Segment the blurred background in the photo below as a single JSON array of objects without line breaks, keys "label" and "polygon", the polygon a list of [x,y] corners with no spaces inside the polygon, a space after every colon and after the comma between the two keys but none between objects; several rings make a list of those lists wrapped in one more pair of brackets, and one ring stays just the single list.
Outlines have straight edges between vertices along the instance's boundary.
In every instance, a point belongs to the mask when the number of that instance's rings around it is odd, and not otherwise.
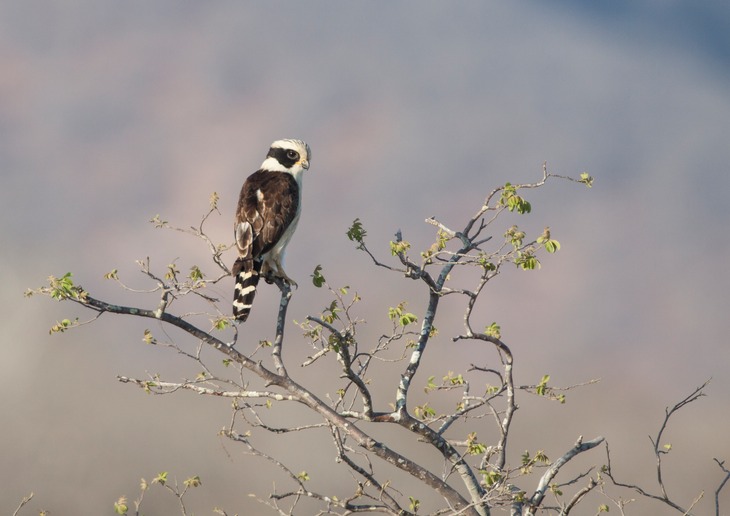
[{"label": "blurred background", "polygon": [[[148,256],[160,274],[173,259],[184,273],[196,262],[213,274],[205,246],[190,236],[155,229],[147,221],[156,214],[180,227],[198,224],[213,190],[220,194],[219,210],[207,227],[216,242],[232,242],[232,218],[241,182],[260,165],[272,140],[302,137],[313,147],[313,161],[305,180],[303,217],[288,252],[287,270],[299,283],[288,318],[301,321],[330,302],[307,278],[318,263],[332,286],[349,285],[364,298],[356,313],[367,320],[360,337],[365,343],[388,331],[387,308],[405,300],[418,316],[426,298],[422,286],[375,268],[344,235],[357,216],[367,229],[369,247],[388,259],[388,243],[398,228],[417,251],[429,246],[435,233],[423,220],[431,215],[459,230],[496,185],[539,180],[543,161],[553,173],[576,176],[585,170],[596,178],[594,189],[557,181],[525,195],[534,204],[531,216],[504,218],[495,233],[516,222],[536,236],[548,224],[563,250],[544,258],[538,272],[507,271],[490,286],[479,309],[480,323],[498,322],[515,355],[517,384],[535,384],[546,373],[556,387],[601,378],[600,383],[569,393],[565,406],[526,396],[515,422],[511,464],[527,449],[558,458],[581,436],[608,438],[618,478],[658,493],[649,435],[656,435],[665,410],[712,376],[707,395],[678,413],[663,438],[674,447],[665,460],[667,489],[686,508],[704,490],[696,514],[714,512],[714,491],[724,476],[712,458],[730,459],[730,348],[727,341],[730,186],[730,6],[720,1],[509,2],[311,2],[79,1],[62,3],[27,0],[0,3],[0,175],[2,310],[0,513],[11,514],[25,494],[36,493],[23,514],[111,514],[118,496],[137,497],[139,480],[166,471],[180,481],[199,474],[204,485],[185,497],[192,512],[211,515],[215,505],[233,514],[266,513],[247,493],[267,493],[280,474],[216,434],[230,419],[229,402],[192,395],[149,396],[115,378],[160,373],[173,382],[195,374],[195,367],[171,351],[144,345],[140,336],[153,323],[112,317],[61,335],[47,335],[56,320],[91,315],[45,298],[23,299],[23,291],[72,270],[76,281],[103,299],[155,307],[155,298],[133,297],[102,277],[114,267],[132,288],[151,288],[134,263]],[[449,339],[460,331],[463,303],[455,298],[444,303],[436,324],[441,330],[416,381],[419,403],[428,377],[463,371],[469,363],[498,364],[493,350]],[[311,454],[328,469],[336,456],[325,434],[273,440],[258,432],[263,448],[292,458],[294,471],[306,470],[318,481]],[[264,285],[238,345],[244,349],[272,335],[278,295]],[[176,514],[174,500],[158,491],[149,494],[145,514]],[[310,353],[292,321],[286,342],[292,360]],[[339,473],[318,486],[341,497],[349,494],[350,478]],[[605,462],[605,451],[596,450],[577,459],[578,471]],[[399,376],[384,376],[380,410],[386,410]],[[628,514],[674,514],[663,506],[629,505]],[[495,428],[487,423],[476,429],[482,442],[494,442]],[[226,303],[233,286],[229,278],[212,288]],[[596,492],[580,514],[592,514],[606,499]],[[293,367],[294,377],[306,381],[313,374]],[[415,459],[423,448],[402,448]],[[299,458],[303,441],[311,456]]]}]

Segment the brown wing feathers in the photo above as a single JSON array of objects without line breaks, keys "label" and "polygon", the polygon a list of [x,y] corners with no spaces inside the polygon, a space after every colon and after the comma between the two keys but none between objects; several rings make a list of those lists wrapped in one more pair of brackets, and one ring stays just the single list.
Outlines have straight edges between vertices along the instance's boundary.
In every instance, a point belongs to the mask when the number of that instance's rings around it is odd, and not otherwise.
[{"label": "brown wing feathers", "polygon": [[234,292],[233,315],[238,320],[245,321],[249,315],[260,277],[260,273],[265,256],[277,243],[296,215],[299,201],[298,186],[293,176],[287,173],[259,170],[248,178],[244,184],[240,194],[235,227],[236,242],[239,252],[239,256],[233,266],[233,273],[236,279]]}]

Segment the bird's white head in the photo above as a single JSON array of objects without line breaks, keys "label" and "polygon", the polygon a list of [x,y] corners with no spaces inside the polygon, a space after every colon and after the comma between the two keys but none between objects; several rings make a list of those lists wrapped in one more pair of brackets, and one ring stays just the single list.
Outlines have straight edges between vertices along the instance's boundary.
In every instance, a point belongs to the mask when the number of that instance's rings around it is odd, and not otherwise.
[{"label": "bird's white head", "polygon": [[304,141],[293,139],[283,139],[275,141],[271,146],[266,158],[262,164],[261,169],[270,171],[287,172],[295,176],[299,183],[303,171],[309,168],[311,157],[311,149]]}]

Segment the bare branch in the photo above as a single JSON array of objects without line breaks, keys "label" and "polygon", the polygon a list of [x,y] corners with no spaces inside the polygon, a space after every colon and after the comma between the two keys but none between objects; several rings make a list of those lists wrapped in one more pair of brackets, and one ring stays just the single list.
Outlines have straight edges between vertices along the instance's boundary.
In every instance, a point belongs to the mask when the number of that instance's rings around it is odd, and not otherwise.
[{"label": "bare branch", "polygon": [[350,341],[347,334],[344,334],[337,330],[330,324],[317,317],[308,316],[307,319],[325,327],[336,340],[336,352],[343,368],[344,375],[356,386],[362,398],[364,418],[368,419],[372,419],[373,415],[372,408],[372,398],[368,388],[360,376],[352,368],[352,360],[349,349]]},{"label": "bare branch", "polygon": [[581,435],[573,447],[553,463],[543,475],[540,480],[538,486],[529,503],[528,515],[533,515],[542,502],[550,483],[564,465],[579,454],[591,449],[604,442],[604,437],[598,437],[590,441],[583,442]]},{"label": "bare branch", "polygon": [[[705,395],[704,390],[711,380],[709,379],[691,393],[671,408],[667,407],[665,410],[665,417],[655,438],[650,437],[655,455],[657,460],[657,481],[659,485],[661,493],[660,495],[653,494],[648,492],[639,486],[634,484],[627,484],[619,482],[614,478],[611,466],[610,453],[607,443],[606,447],[607,461],[606,474],[616,486],[632,489],[644,497],[660,501],[680,512],[685,515],[689,515],[691,509],[685,509],[669,498],[663,482],[661,457],[669,451],[660,449],[661,437],[667,426],[670,418],[679,410],[688,404],[693,402]],[[699,498],[693,502],[692,507],[696,504]]]},{"label": "bare branch", "polygon": [[561,512],[561,516],[567,516],[574,507],[591,491],[595,488],[598,484],[595,479],[591,478],[587,486],[578,491],[564,507]]},{"label": "bare branch", "polygon": [[719,461],[716,457],[714,460],[725,474],[725,476],[719,485],[715,492],[715,508],[716,516],[720,516],[720,508],[719,497],[721,492],[727,483],[730,479],[730,470],[724,466],[725,461]]},{"label": "bare branch", "polygon": [[293,492],[281,494],[272,494],[271,498],[279,500],[302,494],[310,498],[318,499],[329,504],[342,507],[342,503],[330,497],[313,492],[306,488],[301,475],[296,474],[280,461],[265,453],[255,448],[245,436],[232,431],[223,431],[224,435],[228,437],[232,440],[244,444],[248,449],[250,454],[266,459],[268,461],[284,472],[290,479],[298,485],[299,489],[297,492]]},{"label": "bare branch", "polygon": [[448,228],[433,217],[429,217],[425,222],[438,228],[447,235],[452,238],[457,237],[457,233],[454,231]]},{"label": "bare branch", "polygon": [[19,505],[15,511],[14,510],[13,516],[17,516],[18,515],[20,510],[33,498],[34,494],[32,491],[31,493],[22,499]]},{"label": "bare branch", "polygon": [[206,243],[211,253],[213,261],[224,273],[216,279],[211,281],[211,283],[216,283],[224,277],[230,276],[231,272],[222,259],[222,254],[233,246],[233,244],[214,244],[204,231],[204,227],[209,218],[214,212],[220,214],[217,207],[218,195],[215,191],[210,198],[210,209],[202,218],[197,227],[191,226],[188,228],[181,228],[170,225],[167,221],[162,221],[158,214],[149,221],[158,228],[162,228],[193,235]]},{"label": "bare branch", "polygon": [[[336,447],[338,451],[338,459],[346,463],[349,468],[364,478],[379,491],[378,500],[384,500],[388,505],[388,512],[395,515],[411,515],[412,513],[405,511],[395,499],[389,494],[387,486],[382,485],[377,479],[371,470],[369,471],[359,466],[348,456],[346,448],[336,427],[330,427]],[[347,508],[355,512],[360,512],[381,509],[385,509],[385,507],[363,506],[355,506],[348,499]],[[361,495],[361,487],[356,494],[356,496]]]},{"label": "bare branch", "polygon": [[668,451],[660,449],[661,438],[671,416],[677,411],[686,405],[705,395],[703,391],[705,387],[710,383],[710,378],[704,384],[697,388],[689,395],[683,399],[670,409],[668,406],[665,410],[665,417],[655,439],[650,436],[649,438],[653,445],[655,455],[657,462],[656,472],[657,476],[657,481],[662,493],[662,499],[668,500],[667,494],[662,477],[662,465],[661,461],[662,455],[668,453]]},{"label": "bare branch", "polygon": [[265,398],[277,401],[298,401],[294,396],[277,393],[269,391],[253,391],[249,390],[239,391],[228,391],[204,387],[193,382],[181,383],[167,382],[156,380],[141,380],[124,376],[117,376],[118,381],[122,383],[131,383],[136,385],[148,392],[156,394],[169,394],[179,390],[189,390],[201,395],[205,395],[228,398]]},{"label": "bare branch", "polygon": [[281,297],[279,309],[277,317],[276,332],[276,337],[273,346],[272,355],[277,372],[283,376],[288,376],[286,369],[281,356],[286,320],[286,315],[288,306],[292,293],[289,283],[280,278],[275,278],[274,281],[281,292]]}]

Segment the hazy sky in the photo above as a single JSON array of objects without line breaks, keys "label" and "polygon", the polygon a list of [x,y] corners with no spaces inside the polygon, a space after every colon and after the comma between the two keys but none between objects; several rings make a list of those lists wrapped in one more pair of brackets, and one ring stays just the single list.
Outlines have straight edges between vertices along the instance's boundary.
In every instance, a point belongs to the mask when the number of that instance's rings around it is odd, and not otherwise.
[{"label": "hazy sky", "polygon": [[[343,235],[357,216],[368,230],[370,245],[387,258],[389,240],[399,227],[416,248],[430,245],[434,231],[422,221],[431,215],[458,229],[496,185],[539,179],[543,161],[554,172],[573,176],[587,169],[596,179],[593,190],[557,183],[530,195],[535,209],[521,224],[535,232],[548,224],[564,248],[537,272],[504,274],[489,293],[484,309],[485,324],[497,320],[516,355],[518,384],[533,383],[548,372],[559,386],[600,377],[602,382],[570,396],[566,406],[525,403],[545,420],[536,434],[527,407],[518,416],[514,453],[541,448],[554,458],[581,436],[606,435],[627,478],[654,487],[649,435],[656,432],[665,408],[712,376],[707,397],[686,408],[670,427],[669,486],[685,506],[704,488],[699,514],[708,514],[721,473],[711,458],[730,459],[730,353],[725,328],[730,288],[728,226],[730,219],[730,9],[725,2],[507,2],[308,2],[82,1],[59,3],[24,0],[0,4],[0,197],[4,326],[1,334],[2,422],[0,512],[11,513],[25,494],[37,495],[25,513],[103,514],[121,494],[136,497],[138,479],[167,470],[181,479],[200,474],[205,487],[189,496],[195,514],[209,514],[217,504],[231,513],[251,511],[246,493],[271,486],[248,456],[216,435],[229,419],[228,403],[186,395],[152,397],[116,381],[116,375],[140,376],[162,371],[174,380],[192,373],[183,360],[140,342],[145,323],[108,317],[76,331],[50,338],[47,328],[63,317],[84,314],[46,299],[23,300],[22,291],[70,270],[84,287],[110,299],[131,300],[101,278],[117,267],[135,288],[146,286],[133,261],[150,255],[160,269],[177,257],[182,268],[205,259],[205,249],[190,238],[154,230],[147,222],[156,213],[181,226],[195,224],[206,209],[210,192],[219,192],[221,216],[211,219],[210,232],[219,242],[231,241],[232,214],[240,184],[260,163],[273,139],[305,138],[313,149],[312,166],[305,179],[304,214],[288,252],[288,273],[301,281],[288,315],[298,321],[326,304],[326,296],[308,285],[307,277],[318,263],[335,286],[347,284],[360,291],[368,324],[362,339],[375,338],[387,329],[386,308],[408,298],[414,311],[423,306],[422,289],[373,268]],[[417,382],[472,361],[473,348],[459,347],[443,333]],[[270,336],[277,295],[270,289],[261,293],[246,329],[253,341]],[[458,329],[462,306],[445,305],[441,327]],[[148,503],[151,515],[172,511],[160,493]],[[215,287],[223,300],[230,297],[231,281]],[[294,324],[287,333],[293,347],[300,343]],[[321,454],[332,462],[334,453],[324,440]],[[296,450],[296,442],[276,441],[277,448]],[[604,461],[599,451],[583,465]]]}]

